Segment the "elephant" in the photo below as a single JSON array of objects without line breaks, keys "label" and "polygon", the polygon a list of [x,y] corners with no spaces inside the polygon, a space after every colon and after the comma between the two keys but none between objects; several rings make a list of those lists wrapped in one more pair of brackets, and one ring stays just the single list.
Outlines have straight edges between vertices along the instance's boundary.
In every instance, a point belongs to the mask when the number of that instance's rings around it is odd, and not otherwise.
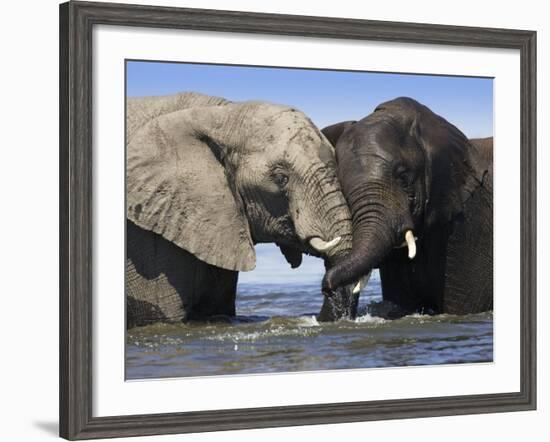
[{"label": "elephant", "polygon": [[357,303],[357,299],[342,299],[342,292],[336,293],[337,288],[369,273],[374,268],[379,268],[383,300],[397,306],[387,316],[395,317],[414,312],[464,314],[491,310],[493,305],[493,193],[492,138],[469,140],[460,130],[427,107],[409,97],[401,97],[378,105],[373,113],[359,121],[347,121],[326,127],[322,131],[335,147],[339,181],[351,211],[353,230],[352,252],[326,272],[322,283],[323,291],[329,298],[337,296],[333,303]]},{"label": "elephant", "polygon": [[166,96],[127,99],[126,176],[126,229],[127,243],[126,272],[126,319],[128,328],[158,322],[175,322],[235,316],[235,298],[239,271],[251,271],[255,266],[255,243],[276,243],[292,268],[299,267],[304,253],[323,258],[327,267],[334,265],[351,250],[351,215],[337,180],[334,147],[303,113],[292,107],[258,101],[235,102],[190,92]]}]

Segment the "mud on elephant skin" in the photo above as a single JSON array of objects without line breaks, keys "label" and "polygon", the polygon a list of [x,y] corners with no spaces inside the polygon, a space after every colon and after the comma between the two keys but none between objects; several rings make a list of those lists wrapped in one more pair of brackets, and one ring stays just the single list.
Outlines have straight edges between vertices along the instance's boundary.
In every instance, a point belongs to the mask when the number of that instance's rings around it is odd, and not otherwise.
[{"label": "mud on elephant skin", "polygon": [[238,272],[252,270],[255,266],[254,243],[276,242],[292,267],[300,266],[302,252],[321,257],[332,266],[351,249],[351,227],[350,214],[336,176],[334,148],[304,114],[290,107],[261,102],[230,102],[221,98],[192,93],[183,93],[170,96],[129,99],[127,103],[127,267],[126,278],[128,327],[158,321],[177,321],[221,315],[234,316]]},{"label": "mud on elephant skin", "polygon": [[473,313],[493,309],[493,285],[492,138],[469,141],[460,130],[425,106],[410,98],[398,98],[378,106],[373,113],[358,122],[348,121],[323,129],[324,134],[335,144],[340,184],[352,213],[353,231],[353,249],[349,256],[327,271],[322,289],[330,294],[374,268],[380,268],[383,298],[409,312],[420,311],[459,314]]}]

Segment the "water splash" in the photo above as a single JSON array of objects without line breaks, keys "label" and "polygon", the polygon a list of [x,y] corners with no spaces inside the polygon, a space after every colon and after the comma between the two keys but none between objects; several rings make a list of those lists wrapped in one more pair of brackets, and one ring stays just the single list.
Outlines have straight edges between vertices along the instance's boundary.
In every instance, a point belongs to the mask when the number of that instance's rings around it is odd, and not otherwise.
[{"label": "water splash", "polygon": [[359,315],[355,320],[343,319],[336,322],[318,322],[316,315],[320,310],[323,298],[317,285],[241,285],[237,302],[237,317],[229,321],[213,321],[206,323],[155,324],[128,330],[127,335],[126,360],[126,377],[132,379],[303,371],[412,365],[427,365],[462,362],[487,362],[493,359],[493,313],[463,316],[441,315],[433,316],[417,314],[405,316],[398,319],[383,319],[387,309],[379,296],[381,289],[378,278],[373,278],[361,295]]},{"label": "water splash", "polygon": [[356,323],[360,324],[364,323],[373,324],[383,324],[387,322],[387,320],[381,317],[375,316],[370,315],[369,313],[365,313],[364,315],[360,316],[358,316],[355,320]]},{"label": "water splash", "polygon": [[300,321],[299,325],[303,327],[317,327],[321,326],[317,319],[316,316],[312,315],[313,316],[305,316],[299,317]]}]

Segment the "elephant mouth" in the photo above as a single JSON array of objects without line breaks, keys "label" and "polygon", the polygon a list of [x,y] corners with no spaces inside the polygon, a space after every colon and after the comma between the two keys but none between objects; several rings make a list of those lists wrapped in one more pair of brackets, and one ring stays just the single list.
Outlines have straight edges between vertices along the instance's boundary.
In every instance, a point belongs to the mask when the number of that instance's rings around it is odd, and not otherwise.
[{"label": "elephant mouth", "polygon": [[281,252],[292,269],[297,268],[301,265],[302,261],[302,250],[296,248],[285,244],[276,243],[279,248],[280,248]]},{"label": "elephant mouth", "polygon": [[[301,255],[305,253],[305,254],[325,259],[330,261],[335,254],[340,254],[342,247],[336,247],[341,245],[341,237],[336,237],[329,241],[325,241],[317,236],[312,236],[305,239],[301,239],[297,237],[290,241],[286,240],[278,240],[274,242],[281,250],[287,261],[293,268],[298,267],[301,260]],[[298,263],[297,265],[292,265],[294,263]]]},{"label": "elephant mouth", "polygon": [[334,253],[335,248],[341,243],[341,237],[337,236],[328,241],[326,241],[317,236],[312,236],[304,240],[299,240],[298,237],[294,243],[281,242],[276,242],[285,258],[292,268],[296,268],[299,267],[302,261],[302,253],[330,260]]}]

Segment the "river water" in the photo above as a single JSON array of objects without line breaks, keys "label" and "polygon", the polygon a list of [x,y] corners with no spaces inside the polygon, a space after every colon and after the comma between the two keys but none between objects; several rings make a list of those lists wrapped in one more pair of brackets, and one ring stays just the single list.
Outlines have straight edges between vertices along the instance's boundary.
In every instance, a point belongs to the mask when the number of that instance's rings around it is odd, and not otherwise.
[{"label": "river water", "polygon": [[493,313],[460,316],[444,315],[430,316],[417,314],[394,320],[386,320],[368,313],[370,307],[381,301],[380,281],[376,273],[362,291],[359,310],[361,315],[354,321],[344,320],[333,323],[318,323],[314,316],[319,313],[322,302],[319,283],[286,282],[277,284],[250,282],[239,283],[237,298],[237,318],[229,322],[177,324],[159,324],[131,329],[127,334],[126,361],[126,379],[137,379],[320,370],[488,362],[493,360]]}]

